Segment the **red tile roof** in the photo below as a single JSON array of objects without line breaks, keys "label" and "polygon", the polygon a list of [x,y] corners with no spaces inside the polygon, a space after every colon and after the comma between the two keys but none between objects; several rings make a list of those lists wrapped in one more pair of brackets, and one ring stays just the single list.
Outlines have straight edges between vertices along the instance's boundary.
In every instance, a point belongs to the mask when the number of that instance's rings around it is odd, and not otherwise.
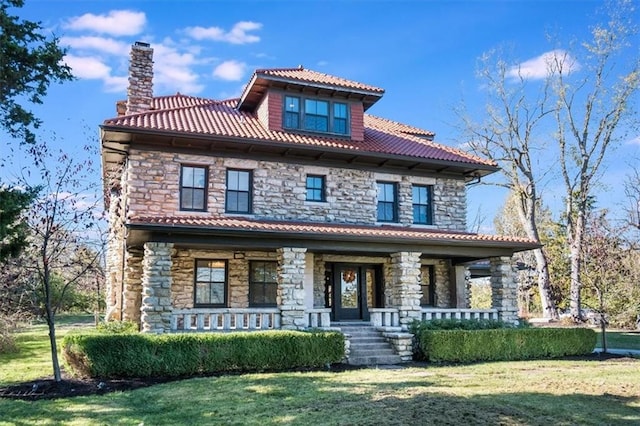
[{"label": "red tile roof", "polygon": [[411,228],[385,225],[381,226],[354,225],[325,223],[312,223],[258,220],[242,218],[220,217],[185,216],[167,217],[137,216],[129,219],[129,225],[149,225],[162,227],[183,228],[197,227],[200,231],[207,229],[225,231],[259,231],[273,233],[308,235],[321,235],[325,237],[346,237],[363,238],[372,237],[379,240],[396,241],[409,240],[413,241],[420,240],[425,243],[455,241],[463,243],[493,243],[518,244],[524,246],[528,249],[538,247],[536,243],[529,239],[520,237],[470,233],[419,228]]},{"label": "red tile roof", "polygon": [[255,71],[251,79],[252,80],[257,77],[280,78],[289,81],[295,81],[309,83],[316,85],[323,85],[352,90],[360,90],[382,94],[384,93],[384,89],[370,85],[318,72],[300,67],[296,68],[266,69],[259,69]]},{"label": "red tile roof", "polygon": [[366,153],[387,154],[432,160],[446,161],[494,167],[494,162],[472,155],[460,150],[433,142],[433,133],[428,131],[370,115],[364,113],[364,141],[355,141],[343,138],[282,131],[274,131],[267,129],[253,113],[235,109],[237,99],[220,101],[177,94],[173,96],[157,97],[153,99],[152,110],[143,113],[121,116],[105,120],[104,126],[114,129],[159,131],[189,135],[215,136],[271,142],[301,146],[316,146],[348,151]]}]

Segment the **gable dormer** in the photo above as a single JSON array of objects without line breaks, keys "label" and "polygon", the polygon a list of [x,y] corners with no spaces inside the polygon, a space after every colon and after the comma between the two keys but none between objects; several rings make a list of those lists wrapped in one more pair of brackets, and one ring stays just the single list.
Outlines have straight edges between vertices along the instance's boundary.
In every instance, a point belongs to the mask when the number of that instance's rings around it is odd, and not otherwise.
[{"label": "gable dormer", "polygon": [[255,71],[238,102],[238,109],[253,112],[265,127],[273,131],[298,132],[343,137],[356,141],[364,141],[364,112],[382,97],[384,90],[373,86],[305,69],[301,66],[297,68],[283,69],[264,69]]}]

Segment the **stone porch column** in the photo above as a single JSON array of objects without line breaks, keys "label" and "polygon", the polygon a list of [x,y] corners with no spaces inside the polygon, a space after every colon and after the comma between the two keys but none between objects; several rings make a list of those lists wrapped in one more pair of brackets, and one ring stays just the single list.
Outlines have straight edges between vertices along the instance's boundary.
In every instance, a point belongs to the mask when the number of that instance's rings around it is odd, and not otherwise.
[{"label": "stone porch column", "polygon": [[518,321],[517,288],[517,275],[513,265],[511,257],[495,257],[490,259],[490,278],[492,293],[492,307],[498,310],[498,316],[502,321],[514,323]]},{"label": "stone porch column", "polygon": [[121,190],[113,188],[110,193],[109,218],[109,230],[107,246],[106,265],[106,310],[105,321],[121,320],[122,310],[122,274],[124,250],[123,246],[124,236],[124,227],[122,222],[121,197]]},{"label": "stone porch column", "polygon": [[128,249],[125,255],[125,270],[124,279],[123,302],[123,320],[134,322],[140,325],[142,290],[143,264],[143,250],[137,249]]},{"label": "stone porch column", "polygon": [[421,298],[420,275],[420,252],[400,252],[391,254],[392,284],[391,305],[399,310],[400,324],[403,330],[406,330],[411,322],[416,319],[420,319],[421,310],[420,303]]},{"label": "stone porch column", "polygon": [[171,320],[171,285],[172,281],[171,272],[171,268],[172,264],[171,255],[173,247],[173,243],[148,242],[144,244],[144,256],[142,264],[143,275],[142,276],[141,329],[143,332],[158,333],[169,332]]},{"label": "stone porch column", "polygon": [[306,259],[305,261],[306,248],[293,248],[285,247],[277,249],[278,271],[277,303],[281,313],[281,327],[284,329],[303,329],[307,327],[307,319],[305,315],[305,291],[303,287],[305,275]]}]

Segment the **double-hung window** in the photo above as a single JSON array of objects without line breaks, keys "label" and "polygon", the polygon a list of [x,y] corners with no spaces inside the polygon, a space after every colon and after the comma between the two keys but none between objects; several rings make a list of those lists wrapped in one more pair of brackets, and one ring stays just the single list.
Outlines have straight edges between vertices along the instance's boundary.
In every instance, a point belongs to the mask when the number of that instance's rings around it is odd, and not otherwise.
[{"label": "double-hung window", "polygon": [[306,201],[314,201],[321,202],[325,201],[325,177],[317,175],[307,175],[306,182]]},{"label": "double-hung window", "polygon": [[390,182],[377,182],[377,193],[378,197],[377,206],[377,221],[382,222],[397,222],[397,187],[396,183]]},{"label": "double-hung window", "polygon": [[251,213],[251,197],[252,175],[251,171],[247,170],[228,169],[227,172],[226,195],[226,212],[231,213]]},{"label": "double-hung window", "polygon": [[424,224],[429,225],[433,224],[432,217],[432,207],[431,196],[432,192],[430,186],[416,185],[412,186],[413,218],[413,222],[416,224]]},{"label": "double-hung window", "polygon": [[348,104],[329,100],[291,96],[284,96],[283,121],[283,128],[315,132],[327,133],[343,135],[348,135],[350,131],[348,109]]},{"label": "double-hung window", "polygon": [[196,260],[195,273],[195,297],[194,306],[213,306],[224,307],[226,303],[227,273],[227,262],[224,260]]},{"label": "double-hung window", "polygon": [[277,263],[272,261],[250,261],[249,292],[249,306],[260,306],[265,307],[276,306],[277,282]]},{"label": "double-hung window", "polygon": [[180,188],[180,210],[197,211],[206,211],[207,185],[207,167],[182,165],[181,167]]}]

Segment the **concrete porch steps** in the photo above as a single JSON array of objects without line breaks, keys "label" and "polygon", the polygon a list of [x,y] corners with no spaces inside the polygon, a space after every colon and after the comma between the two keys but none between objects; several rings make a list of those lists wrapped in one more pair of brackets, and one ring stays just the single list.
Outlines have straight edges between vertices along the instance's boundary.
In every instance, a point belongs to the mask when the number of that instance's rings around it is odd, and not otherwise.
[{"label": "concrete porch steps", "polygon": [[342,322],[338,323],[333,323],[332,326],[340,329],[344,334],[348,336],[350,343],[350,354],[347,362],[352,365],[367,365],[369,366],[398,364],[402,362],[400,357],[395,351],[390,343],[384,338],[380,332],[367,323],[359,322]]}]

